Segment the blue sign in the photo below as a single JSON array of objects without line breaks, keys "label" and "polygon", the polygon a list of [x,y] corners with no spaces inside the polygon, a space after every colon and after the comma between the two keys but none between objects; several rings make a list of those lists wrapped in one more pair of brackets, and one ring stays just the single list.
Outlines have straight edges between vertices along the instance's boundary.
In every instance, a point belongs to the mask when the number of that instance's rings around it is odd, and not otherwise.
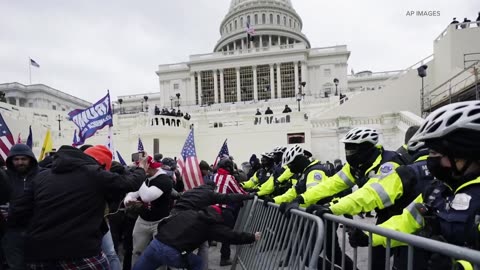
[{"label": "blue sign", "polygon": [[94,135],[96,131],[101,129],[106,126],[113,126],[113,118],[109,93],[103,98],[90,107],[84,110],[74,110],[69,113],[69,117],[76,125],[79,129],[78,136],[78,146],[84,143],[86,139]]}]

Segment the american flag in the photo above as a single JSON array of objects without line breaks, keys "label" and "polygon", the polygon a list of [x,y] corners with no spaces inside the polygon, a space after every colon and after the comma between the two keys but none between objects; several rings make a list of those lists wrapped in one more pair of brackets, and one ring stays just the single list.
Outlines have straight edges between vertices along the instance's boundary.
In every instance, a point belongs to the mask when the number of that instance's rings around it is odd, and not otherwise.
[{"label": "american flag", "polygon": [[13,136],[8,127],[1,114],[0,115],[0,154],[4,161],[7,157],[9,153],[10,149],[15,143]]},{"label": "american flag", "polygon": [[247,26],[246,30],[247,36],[249,41],[253,41],[254,40],[255,30],[250,24],[248,21],[246,25]]},{"label": "american flag", "polygon": [[137,151],[140,152],[144,152],[144,147],[140,137],[138,139],[138,145],[137,149],[138,147]]},{"label": "american flag", "polygon": [[194,132],[193,128],[192,128],[187,138],[181,153],[181,157],[177,161],[186,185],[185,190],[188,190],[203,184],[203,178],[199,167],[199,163],[196,154],[194,139]]},{"label": "american flag", "polygon": [[39,68],[40,66],[36,61],[30,58],[30,64],[35,67]]},{"label": "american flag", "polygon": [[229,152],[227,143],[227,139],[226,139],[223,144],[217,156],[213,167],[215,168],[219,160],[225,157],[227,157],[229,156]]}]

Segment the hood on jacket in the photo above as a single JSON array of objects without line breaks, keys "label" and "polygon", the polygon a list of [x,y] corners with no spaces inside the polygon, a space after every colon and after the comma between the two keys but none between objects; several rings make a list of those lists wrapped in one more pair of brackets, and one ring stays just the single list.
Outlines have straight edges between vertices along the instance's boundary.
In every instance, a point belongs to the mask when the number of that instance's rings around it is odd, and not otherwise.
[{"label": "hood on jacket", "polygon": [[80,150],[71,146],[65,145],[60,147],[60,148],[57,152],[55,157],[52,163],[52,168],[51,166],[53,172],[58,173],[68,172],[76,169],[80,166],[87,165],[98,165],[98,162],[92,157],[84,153]]},{"label": "hood on jacket", "polygon": [[12,160],[14,156],[27,156],[31,158],[32,162],[32,168],[37,167],[38,163],[36,158],[30,147],[25,144],[16,144],[11,147],[11,148],[8,156],[6,160],[6,165],[9,170],[11,170],[15,171]]}]

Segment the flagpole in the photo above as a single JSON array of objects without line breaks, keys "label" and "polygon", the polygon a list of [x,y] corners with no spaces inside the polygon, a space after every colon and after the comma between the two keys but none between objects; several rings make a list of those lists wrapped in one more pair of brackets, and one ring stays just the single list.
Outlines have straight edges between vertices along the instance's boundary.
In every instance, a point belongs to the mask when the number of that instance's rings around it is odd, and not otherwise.
[{"label": "flagpole", "polygon": [[29,67],[29,84],[31,85],[32,84],[31,73],[31,60],[30,59],[32,58],[29,57],[28,65]]}]

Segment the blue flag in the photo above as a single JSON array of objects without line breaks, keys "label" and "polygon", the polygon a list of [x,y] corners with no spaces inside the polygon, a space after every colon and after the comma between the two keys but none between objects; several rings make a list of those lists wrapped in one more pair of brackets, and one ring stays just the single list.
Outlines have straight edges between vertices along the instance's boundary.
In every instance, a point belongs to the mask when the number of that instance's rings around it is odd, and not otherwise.
[{"label": "blue flag", "polygon": [[90,107],[84,110],[74,110],[69,113],[69,117],[76,125],[79,129],[78,136],[78,145],[84,144],[85,140],[95,134],[99,130],[106,126],[113,126],[113,118],[109,92],[105,97],[101,99]]},{"label": "blue flag", "polygon": [[121,165],[125,166],[127,165],[126,163],[118,151],[116,151],[117,156],[119,161],[121,164]]},{"label": "blue flag", "polygon": [[29,133],[26,144],[28,146],[32,149],[33,147],[33,142],[32,133],[31,124],[29,127]]},{"label": "blue flag", "polygon": [[78,141],[77,135],[77,131],[75,128],[74,133],[72,146],[77,147],[79,145],[80,145]]}]

